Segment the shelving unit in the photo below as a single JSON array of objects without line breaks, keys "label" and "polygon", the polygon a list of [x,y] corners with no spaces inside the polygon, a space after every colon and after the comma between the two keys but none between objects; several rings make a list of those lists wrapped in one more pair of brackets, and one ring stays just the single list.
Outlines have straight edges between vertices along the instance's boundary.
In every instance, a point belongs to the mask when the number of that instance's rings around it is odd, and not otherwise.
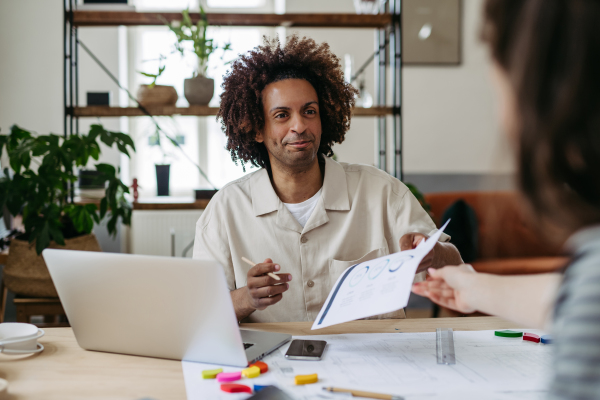
[{"label": "shelving unit", "polygon": [[[90,106],[86,107],[73,107],[73,117],[120,117],[125,116],[130,117],[146,115],[139,107],[117,107],[95,106]],[[215,107],[201,106],[178,107],[170,106],[145,107],[153,116],[170,116],[174,115],[197,116],[215,116],[220,108]],[[371,108],[356,108],[352,111],[354,116],[364,116],[379,117],[393,114],[393,109],[390,107],[373,107]]]},{"label": "shelving unit", "polygon": [[[393,22],[390,14],[365,15],[351,14],[231,14],[207,13],[208,25],[235,26],[300,27],[363,28],[385,28]],[[171,21],[181,20],[181,13],[149,12],[139,12],[97,11],[73,11],[73,27],[96,26],[115,26],[164,25],[164,20]],[[193,23],[197,23],[200,18],[200,13],[189,13]]]},{"label": "shelving unit", "polygon": [[[391,174],[402,180],[403,176],[402,167],[401,72],[401,0],[386,0],[378,15],[336,14],[232,14],[207,13],[209,25],[234,26],[245,26],[337,28],[350,28],[377,29],[376,54],[374,59],[376,64],[375,93],[376,106],[371,108],[354,108],[354,116],[369,116],[377,118],[378,156],[378,167],[387,171],[387,116],[393,116],[393,131],[394,165]],[[78,97],[78,48],[77,37],[79,28],[105,26],[118,26],[163,25],[165,21],[181,20],[181,13],[121,11],[79,11],[75,9],[75,0],[64,0],[64,136],[79,134],[79,117],[132,117],[145,115],[139,107],[104,107],[98,106],[80,107]],[[203,106],[192,106],[185,108],[161,106],[163,107],[146,107],[150,113],[157,116],[168,115],[215,116],[218,108]],[[389,65],[391,72],[392,105],[387,105],[386,94],[388,87],[386,69]],[[200,13],[189,13],[195,23],[200,17]]]}]

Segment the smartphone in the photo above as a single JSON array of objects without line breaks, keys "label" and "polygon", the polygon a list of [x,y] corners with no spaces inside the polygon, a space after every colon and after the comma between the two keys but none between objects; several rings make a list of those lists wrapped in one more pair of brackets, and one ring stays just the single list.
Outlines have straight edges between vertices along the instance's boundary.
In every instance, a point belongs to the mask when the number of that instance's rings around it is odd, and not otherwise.
[{"label": "smartphone", "polygon": [[321,360],[324,351],[327,343],[326,341],[318,340],[301,340],[297,339],[292,341],[284,357],[288,359],[303,360]]}]

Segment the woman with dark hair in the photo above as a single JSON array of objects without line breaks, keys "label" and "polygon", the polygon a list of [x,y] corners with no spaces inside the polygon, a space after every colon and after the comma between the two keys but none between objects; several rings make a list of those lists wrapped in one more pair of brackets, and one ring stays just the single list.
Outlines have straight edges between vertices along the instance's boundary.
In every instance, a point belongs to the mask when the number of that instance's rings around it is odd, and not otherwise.
[{"label": "woman with dark hair", "polygon": [[477,273],[468,265],[431,270],[429,280],[414,285],[413,292],[426,296],[438,304],[464,312],[479,311],[500,316],[533,327],[552,329],[554,340],[553,376],[549,397],[559,399],[600,399],[600,0],[488,0],[485,9],[485,22],[481,37],[490,47],[493,60],[493,75],[500,94],[503,124],[516,150],[520,191],[540,232],[572,255],[571,264],[561,273],[525,276],[499,276]]}]

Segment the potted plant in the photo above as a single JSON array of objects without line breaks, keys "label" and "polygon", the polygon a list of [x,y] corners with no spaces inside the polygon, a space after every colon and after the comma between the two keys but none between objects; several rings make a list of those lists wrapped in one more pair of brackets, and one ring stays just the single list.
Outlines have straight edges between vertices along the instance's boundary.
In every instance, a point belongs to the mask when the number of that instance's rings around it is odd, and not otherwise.
[{"label": "potted plant", "polygon": [[206,34],[208,23],[204,9],[200,5],[200,18],[197,24],[193,24],[189,14],[189,9],[182,11],[182,21],[177,21],[170,23],[163,19],[168,27],[176,36],[177,42],[175,45],[177,51],[184,55],[187,50],[185,44],[189,42],[193,45],[193,52],[197,59],[196,69],[192,78],[185,79],[184,84],[184,94],[190,105],[208,105],[214,94],[214,80],[206,76],[209,58],[214,52],[220,48],[224,51],[230,50],[230,42],[221,47],[215,44],[213,39],[206,38]]},{"label": "potted plant", "polygon": [[[157,85],[156,82],[166,67],[163,64],[159,65],[157,74],[155,74],[138,71],[141,74],[147,77],[152,78],[152,82],[149,84],[141,84],[137,92],[137,99],[140,104],[145,107],[160,106],[175,106],[178,99],[178,95],[177,92],[173,86],[165,85]],[[159,61],[162,63],[165,57],[161,56]]]},{"label": "potted plant", "polygon": [[88,167],[90,159],[98,160],[101,153],[100,142],[110,147],[115,146],[123,153],[129,156],[129,150],[136,151],[132,139],[124,133],[108,131],[100,125],[92,125],[87,135],[74,135],[66,139],[54,134],[36,135],[15,125],[9,135],[0,135],[0,153],[5,150],[10,164],[0,179],[0,207],[7,210],[14,216],[21,216],[24,233],[11,241],[7,264],[4,270],[4,281],[7,288],[18,294],[40,297],[58,297],[40,253],[47,247],[100,251],[100,246],[92,233],[92,228],[107,216],[107,230],[114,236],[117,231],[117,223],[121,221],[128,226],[131,222],[132,207],[125,197],[129,190],[118,177],[117,170],[113,165],[100,163],[95,165],[97,174],[95,179],[105,187],[105,196],[97,203],[80,204],[74,202],[74,185],[77,180],[78,169]]}]

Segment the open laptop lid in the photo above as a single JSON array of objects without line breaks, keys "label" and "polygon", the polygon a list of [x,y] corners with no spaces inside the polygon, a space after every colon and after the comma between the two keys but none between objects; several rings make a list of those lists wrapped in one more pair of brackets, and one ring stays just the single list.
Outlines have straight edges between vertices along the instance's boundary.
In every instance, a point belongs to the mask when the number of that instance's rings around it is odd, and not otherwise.
[{"label": "open laptop lid", "polygon": [[84,349],[245,367],[248,363],[222,268],[216,261],[65,250],[45,249],[43,256],[79,345]]}]

